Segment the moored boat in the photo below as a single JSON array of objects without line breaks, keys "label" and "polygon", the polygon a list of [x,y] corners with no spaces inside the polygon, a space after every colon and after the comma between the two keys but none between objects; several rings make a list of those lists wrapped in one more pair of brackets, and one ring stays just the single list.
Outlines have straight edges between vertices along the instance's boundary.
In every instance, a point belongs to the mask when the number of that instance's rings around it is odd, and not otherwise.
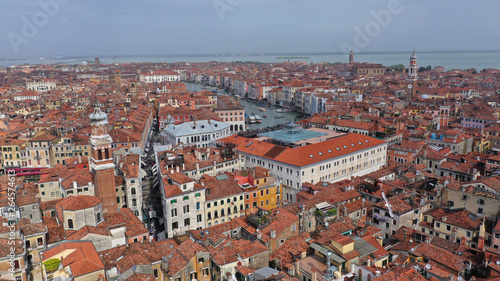
[{"label": "moored boat", "polygon": [[292,110],[288,108],[283,108],[285,109],[277,109],[276,112],[281,113],[285,113],[292,112]]}]

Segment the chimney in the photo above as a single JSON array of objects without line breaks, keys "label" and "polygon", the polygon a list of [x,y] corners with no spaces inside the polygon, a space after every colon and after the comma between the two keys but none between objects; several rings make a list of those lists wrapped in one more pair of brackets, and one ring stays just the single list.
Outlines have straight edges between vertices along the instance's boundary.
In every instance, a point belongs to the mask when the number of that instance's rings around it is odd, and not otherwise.
[{"label": "chimney", "polygon": [[257,232],[256,235],[257,239],[260,239],[258,240],[262,239],[262,236],[260,232]]},{"label": "chimney", "polygon": [[176,172],[180,173],[178,172],[181,172],[178,170],[180,170],[178,165],[177,167],[176,165]]},{"label": "chimney", "polygon": [[466,246],[467,237],[466,236],[462,236],[461,240],[460,245],[462,245]]},{"label": "chimney", "polygon": [[478,249],[482,251],[484,250],[485,244],[485,217],[483,217],[483,221],[480,226],[479,232],[478,243]]},{"label": "chimney", "polygon": [[270,237],[274,239],[275,237],[276,239],[276,231],[275,230],[271,230],[270,235]]}]

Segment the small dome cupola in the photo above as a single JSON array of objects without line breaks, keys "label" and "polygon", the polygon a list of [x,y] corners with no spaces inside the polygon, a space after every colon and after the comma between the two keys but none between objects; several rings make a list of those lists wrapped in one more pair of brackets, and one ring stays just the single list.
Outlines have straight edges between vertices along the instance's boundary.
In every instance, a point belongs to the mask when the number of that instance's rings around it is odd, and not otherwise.
[{"label": "small dome cupola", "polygon": [[101,110],[99,107],[95,107],[93,112],[91,113],[89,117],[90,117],[91,121],[96,122],[103,121],[107,123],[108,120],[107,115],[107,114],[102,111]]}]

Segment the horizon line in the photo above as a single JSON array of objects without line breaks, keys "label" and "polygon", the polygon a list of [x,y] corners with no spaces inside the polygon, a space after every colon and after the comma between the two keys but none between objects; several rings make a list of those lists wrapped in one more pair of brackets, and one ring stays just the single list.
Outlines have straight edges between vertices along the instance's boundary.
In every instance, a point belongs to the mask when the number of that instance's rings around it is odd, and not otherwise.
[{"label": "horizon line", "polygon": [[[74,58],[82,58],[109,57],[113,58],[128,57],[187,57],[191,56],[194,57],[228,57],[263,56],[286,55],[348,55],[341,52],[251,52],[243,52],[239,53],[229,52],[223,52],[219,53],[201,53],[169,54],[148,54],[108,55],[104,54],[98,55],[55,55],[47,56],[25,57],[4,57],[0,59],[5,61],[12,60],[24,60],[33,59],[37,60]],[[416,54],[441,53],[500,53],[500,50],[434,50],[436,51],[428,50],[420,51],[416,50]],[[403,54],[407,53],[411,54],[412,50],[408,51],[375,51],[355,52],[354,54],[362,55],[383,54]]]}]

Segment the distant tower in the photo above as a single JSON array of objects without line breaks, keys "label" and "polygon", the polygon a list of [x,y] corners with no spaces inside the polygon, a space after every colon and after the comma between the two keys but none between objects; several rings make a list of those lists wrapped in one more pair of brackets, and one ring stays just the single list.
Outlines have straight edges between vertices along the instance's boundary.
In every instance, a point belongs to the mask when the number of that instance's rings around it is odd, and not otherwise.
[{"label": "distant tower", "polygon": [[101,199],[104,214],[116,213],[118,207],[116,198],[117,198],[115,182],[115,167],[113,160],[111,149],[112,139],[108,133],[108,119],[106,113],[102,112],[99,107],[95,107],[93,112],[90,115],[91,134],[90,141],[92,152],[90,160],[90,169],[92,173],[97,197]]},{"label": "distant tower", "polygon": [[121,72],[118,70],[116,70],[114,75],[115,85],[117,88],[121,88],[122,87]]},{"label": "distant tower", "polygon": [[133,106],[137,106],[138,102],[138,96],[137,89],[134,84],[132,84],[129,90],[130,90],[130,94],[131,104]]},{"label": "distant tower", "polygon": [[9,67],[6,69],[7,73],[7,77],[5,77],[9,80],[13,79],[12,78],[12,71],[10,67]]},{"label": "distant tower", "polygon": [[100,66],[100,64],[99,57],[95,57],[95,61],[94,65],[96,70],[98,70]]},{"label": "distant tower", "polygon": [[408,85],[407,102],[411,102],[416,93],[417,77],[418,79],[417,72],[417,58],[414,50],[413,53],[411,57],[410,56],[410,61],[408,73],[408,79],[410,83]]},{"label": "distant tower", "polygon": [[354,63],[354,54],[353,50],[351,50],[349,56],[349,62],[350,64]]},{"label": "distant tower", "polygon": [[450,106],[446,105],[440,105],[439,128],[444,128],[448,127],[449,115]]},{"label": "distant tower", "polygon": [[10,80],[11,78],[12,80],[12,71],[10,67],[7,67],[6,70],[6,78]]}]

